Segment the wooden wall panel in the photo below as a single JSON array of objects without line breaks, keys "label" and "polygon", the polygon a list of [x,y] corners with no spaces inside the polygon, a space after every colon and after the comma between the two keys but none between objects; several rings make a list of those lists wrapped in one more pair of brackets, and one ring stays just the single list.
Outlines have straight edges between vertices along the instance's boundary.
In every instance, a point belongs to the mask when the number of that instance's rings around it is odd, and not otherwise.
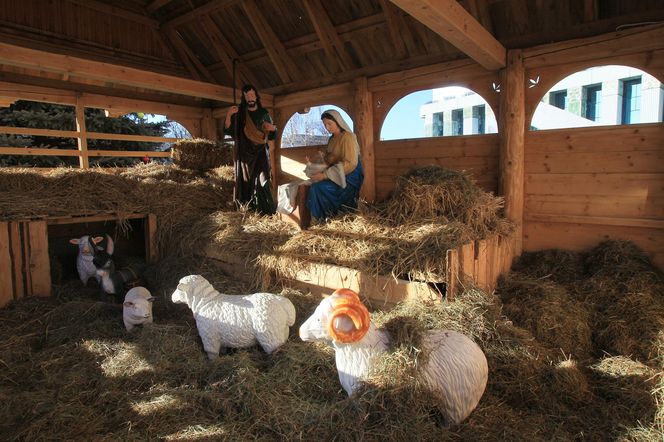
[{"label": "wooden wall panel", "polygon": [[13,300],[12,265],[12,261],[10,251],[10,242],[9,227],[7,222],[0,222],[0,308]]},{"label": "wooden wall panel", "polygon": [[658,266],[663,267],[664,209],[664,124],[641,124],[626,126],[613,126],[529,132],[526,136],[525,220],[527,228],[524,235],[525,250],[537,250],[550,247],[578,250],[595,245],[605,239],[621,239],[632,240],[645,250]]},{"label": "wooden wall panel", "polygon": [[480,186],[487,191],[496,192],[498,187],[498,158],[499,140],[497,134],[468,136],[428,138],[407,140],[381,141],[376,143],[376,192],[378,198],[383,198],[393,190],[397,177],[416,166],[425,166],[436,164],[446,168],[469,171]]}]

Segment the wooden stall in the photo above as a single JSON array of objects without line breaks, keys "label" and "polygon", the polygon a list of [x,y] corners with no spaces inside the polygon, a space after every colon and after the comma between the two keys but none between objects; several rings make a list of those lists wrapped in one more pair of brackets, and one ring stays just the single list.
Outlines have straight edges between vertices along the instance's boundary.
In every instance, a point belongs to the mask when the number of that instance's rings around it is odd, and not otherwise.
[{"label": "wooden stall", "polygon": [[[106,228],[114,230],[117,221],[141,220],[143,243],[132,246],[137,254],[142,256],[147,263],[154,263],[160,258],[156,245],[157,220],[154,214],[132,214],[120,216],[116,214],[93,214],[84,216],[48,217],[40,219],[32,219],[5,221],[0,222],[0,269],[2,269],[0,280],[0,307],[12,301],[28,297],[43,297],[50,296],[52,291],[52,265],[62,266],[61,262],[51,262],[57,258],[53,239],[66,233],[65,242],[71,237],[78,237],[97,231],[107,224],[112,226]],[[77,248],[71,247],[72,251],[69,255],[70,267],[75,268]]]}]

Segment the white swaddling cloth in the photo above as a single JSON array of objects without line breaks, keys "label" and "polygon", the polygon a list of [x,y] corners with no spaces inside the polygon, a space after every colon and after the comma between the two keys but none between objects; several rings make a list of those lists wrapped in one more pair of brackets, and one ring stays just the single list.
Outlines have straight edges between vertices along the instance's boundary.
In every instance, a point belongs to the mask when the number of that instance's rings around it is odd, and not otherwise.
[{"label": "white swaddling cloth", "polygon": [[[278,192],[277,213],[291,214],[295,208],[298,189],[299,185],[311,185],[313,182],[309,179],[307,180],[300,180],[294,181],[284,184],[278,186]],[[323,163],[314,163],[308,162],[303,173],[309,178],[317,173],[324,172],[327,178],[342,188],[346,188],[346,182],[343,163],[339,162],[329,167]]]}]

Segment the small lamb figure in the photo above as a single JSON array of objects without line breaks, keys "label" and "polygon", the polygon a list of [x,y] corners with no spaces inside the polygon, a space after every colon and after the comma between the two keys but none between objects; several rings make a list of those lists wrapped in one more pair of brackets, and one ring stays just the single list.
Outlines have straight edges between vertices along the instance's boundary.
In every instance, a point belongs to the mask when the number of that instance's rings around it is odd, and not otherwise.
[{"label": "small lamb figure", "polygon": [[143,287],[139,286],[131,289],[126,294],[123,305],[123,321],[127,331],[131,331],[136,325],[148,324],[152,324],[153,322],[152,308],[153,302],[156,298],[151,295],[150,291]]},{"label": "small lamb figure", "polygon": [[257,293],[249,295],[226,295],[219,293],[202,275],[189,275],[181,279],[171,298],[174,303],[186,303],[192,310],[203,346],[210,360],[217,359],[221,347],[244,348],[259,344],[268,355],[286,342],[289,334],[289,327],[295,323],[296,311],[290,300],[282,296],[268,293]]},{"label": "small lamb figure", "polygon": [[70,243],[78,246],[79,251],[77,256],[76,265],[80,280],[86,286],[89,279],[93,277],[100,283],[102,279],[97,275],[95,266],[93,263],[93,258],[98,251],[103,251],[112,256],[114,249],[114,244],[112,238],[107,234],[103,236],[95,236],[85,235],[79,238],[74,238],[70,239]]},{"label": "small lamb figure", "polygon": [[[361,382],[369,377],[379,356],[387,351],[389,344],[389,336],[387,332],[378,329],[371,323],[368,311],[354,291],[347,289],[340,289],[321,301],[313,314],[300,326],[299,335],[303,341],[323,341],[331,343],[335,350],[336,363],[342,388],[350,395],[360,386]],[[441,408],[447,423],[455,425],[463,421],[476,407],[486,387],[488,376],[488,367],[486,357],[478,345],[465,335],[451,330],[430,330],[425,336],[422,347],[429,352],[428,360],[419,370],[418,374],[425,385],[439,398]]]}]

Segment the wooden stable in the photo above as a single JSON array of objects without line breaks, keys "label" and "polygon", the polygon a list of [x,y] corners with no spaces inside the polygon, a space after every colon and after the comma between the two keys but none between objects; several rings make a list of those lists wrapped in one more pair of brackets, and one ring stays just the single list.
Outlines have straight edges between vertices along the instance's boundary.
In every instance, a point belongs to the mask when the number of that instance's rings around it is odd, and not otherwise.
[{"label": "wooden stable", "polygon": [[[68,155],[78,157],[80,166],[87,167],[90,156],[143,156],[146,152],[88,151],[88,138],[132,140],[131,136],[86,132],[83,110],[87,107],[105,109],[114,114],[133,111],[160,113],[180,122],[195,136],[218,139],[221,124],[236,95],[232,82],[254,84],[260,91],[263,105],[270,109],[278,127],[283,128],[294,113],[316,105],[333,104],[350,113],[361,146],[365,177],[361,195],[370,201],[384,197],[393,189],[396,177],[414,166],[433,164],[470,171],[483,189],[505,197],[506,216],[518,225],[512,242],[496,246],[476,244],[448,253],[452,271],[488,281],[508,268],[513,256],[547,248],[581,250],[609,238],[635,241],[661,269],[664,265],[664,127],[663,123],[535,131],[528,130],[538,102],[554,84],[571,74],[593,66],[623,65],[641,69],[664,82],[664,6],[660,0],[610,0],[525,2],[521,0],[420,0],[346,0],[327,4],[318,0],[163,0],[6,2],[0,13],[0,103],[6,105],[20,99],[66,104],[76,107],[77,130],[65,131],[0,127],[0,133],[75,137],[77,145],[62,151],[0,146],[0,155]],[[481,95],[496,114],[498,134],[384,141],[379,137],[387,114],[397,101],[412,92],[453,85],[466,87]],[[315,146],[281,149],[279,136],[270,149],[275,184],[290,181]],[[8,259],[10,240],[17,228],[10,220],[0,231],[0,282],[9,287],[4,269],[12,269],[18,264]],[[23,237],[41,237],[39,224],[29,225]],[[170,139],[156,138],[142,141],[164,142]],[[485,250],[487,260],[476,260]],[[31,284],[47,284],[37,278]]]},{"label": "wooden stable", "polygon": [[94,214],[96,215],[61,217],[49,217],[42,219],[0,221],[0,281],[0,306],[5,306],[8,302],[26,297],[41,297],[50,296],[52,287],[51,274],[51,263],[52,255],[49,251],[49,226],[78,225],[84,226],[78,228],[79,236],[89,233],[84,227],[92,223],[125,220],[143,220],[145,241],[143,245],[145,253],[145,258],[148,263],[153,263],[157,261],[159,256],[156,244],[157,221],[155,215],[131,214],[120,217],[115,214]]}]

